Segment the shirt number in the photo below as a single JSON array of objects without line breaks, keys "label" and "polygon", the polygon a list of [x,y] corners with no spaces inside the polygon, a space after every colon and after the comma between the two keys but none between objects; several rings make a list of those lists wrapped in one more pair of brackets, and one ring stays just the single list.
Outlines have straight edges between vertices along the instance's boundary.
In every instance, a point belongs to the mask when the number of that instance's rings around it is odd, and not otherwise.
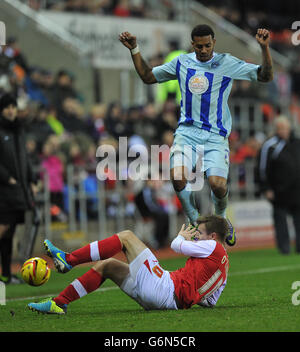
[{"label": "shirt number", "polygon": [[157,265],[153,267],[152,270],[154,274],[160,278],[161,278],[163,274],[163,270]]}]

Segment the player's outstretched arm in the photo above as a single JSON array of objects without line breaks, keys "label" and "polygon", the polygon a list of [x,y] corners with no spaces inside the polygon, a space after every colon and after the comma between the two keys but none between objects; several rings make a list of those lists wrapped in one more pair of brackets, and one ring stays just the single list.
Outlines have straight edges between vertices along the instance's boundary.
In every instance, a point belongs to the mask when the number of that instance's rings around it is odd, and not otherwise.
[{"label": "player's outstretched arm", "polygon": [[123,32],[119,35],[119,39],[121,43],[131,51],[131,54],[134,65],[137,72],[144,83],[149,84],[157,83],[157,81],[155,77],[152,72],[152,70],[144,60],[141,55],[137,44],[136,37],[131,34],[128,32]]},{"label": "player's outstretched arm", "polygon": [[262,64],[259,69],[258,72],[258,81],[265,82],[269,82],[273,80],[273,68],[272,59],[269,47],[270,39],[270,33],[268,30],[264,29],[259,29],[257,31],[256,38],[257,42],[260,44],[262,51]]}]

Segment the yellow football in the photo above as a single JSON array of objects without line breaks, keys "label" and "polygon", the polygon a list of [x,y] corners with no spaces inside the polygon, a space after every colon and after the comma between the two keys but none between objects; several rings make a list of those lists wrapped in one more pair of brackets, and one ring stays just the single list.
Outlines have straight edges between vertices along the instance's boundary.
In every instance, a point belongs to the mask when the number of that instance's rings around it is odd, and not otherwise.
[{"label": "yellow football", "polygon": [[34,257],[29,259],[25,261],[21,269],[21,273],[23,280],[27,283],[32,286],[40,286],[44,284],[49,280],[51,271],[47,263],[44,259],[38,257]]}]

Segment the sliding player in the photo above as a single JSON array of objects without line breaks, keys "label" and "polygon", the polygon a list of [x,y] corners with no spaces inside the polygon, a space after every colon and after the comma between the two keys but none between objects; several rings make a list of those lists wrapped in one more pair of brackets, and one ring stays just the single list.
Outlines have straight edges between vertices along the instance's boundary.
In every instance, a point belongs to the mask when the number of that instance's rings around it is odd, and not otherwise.
[{"label": "sliding player", "polygon": [[[229,165],[229,153],[228,138],[230,134],[232,121],[227,102],[234,80],[248,80],[264,82],[270,82],[273,78],[272,60],[269,48],[270,35],[267,29],[257,29],[256,39],[262,49],[262,65],[254,65],[241,60],[226,53],[218,53],[214,51],[216,40],[213,30],[208,25],[197,25],[191,33],[193,53],[179,55],[170,62],[151,69],[144,60],[138,47],[136,37],[128,32],[121,33],[119,39],[131,52],[131,56],[136,70],[143,82],[147,84],[161,83],[171,80],[178,80],[181,91],[181,114],[170,156],[170,170],[172,183],[175,191],[191,224],[195,223],[199,215],[197,204],[197,194],[198,190],[194,190],[188,181],[188,177],[195,168],[199,154],[197,156],[197,147],[201,146],[204,150],[204,156],[203,160],[204,168],[211,190],[211,196],[216,214],[225,217],[228,200],[228,192],[227,181]],[[228,219],[229,231],[226,241],[227,245],[234,245],[236,241],[234,228]],[[185,154],[184,146],[190,146],[194,153],[192,157],[186,155],[186,158],[176,157]]]},{"label": "sliding player", "polygon": [[[166,271],[160,266],[158,260],[146,245],[141,241],[129,230],[121,232],[103,240],[93,242],[71,253],[66,253],[58,249],[48,239],[44,242],[47,252],[51,256],[58,271],[64,274],[79,264],[96,261],[95,265],[86,273],[74,281],[68,286],[56,297],[52,299],[47,299],[38,303],[29,303],[28,307],[32,310],[44,313],[65,314],[68,304],[99,288],[106,279],[110,279],[114,282],[128,295],[146,310],[161,309],[186,309],[196,304],[211,307],[216,304],[226,284],[229,261],[224,245],[228,227],[226,220],[222,216],[210,215],[197,220],[197,228],[183,225],[177,236],[172,242],[171,247],[175,252],[188,256],[185,266],[173,272]],[[126,254],[128,264],[111,257],[122,250]]]}]

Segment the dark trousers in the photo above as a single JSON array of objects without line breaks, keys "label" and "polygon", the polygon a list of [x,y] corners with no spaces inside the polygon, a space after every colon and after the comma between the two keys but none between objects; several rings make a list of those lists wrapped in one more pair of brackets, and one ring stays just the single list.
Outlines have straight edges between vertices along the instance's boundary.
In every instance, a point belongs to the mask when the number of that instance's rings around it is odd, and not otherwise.
[{"label": "dark trousers", "polygon": [[11,225],[10,225],[9,229],[3,234],[1,239],[0,240],[0,252],[2,271],[2,275],[6,277],[10,277],[11,275],[12,249],[13,251],[13,236],[15,232],[16,228],[15,224]]},{"label": "dark trousers", "polygon": [[293,222],[295,229],[296,239],[296,252],[300,254],[300,207],[290,209],[290,210],[280,206],[274,204],[273,209],[273,216],[275,231],[275,235],[277,247],[282,254],[290,254],[290,238],[287,220],[288,213],[292,216]]},{"label": "dark trousers", "polygon": [[152,216],[155,223],[155,231],[154,235],[157,242],[158,242],[159,248],[162,248],[167,245],[167,243],[169,235],[169,217],[167,213],[163,212],[159,213],[153,213]]}]

